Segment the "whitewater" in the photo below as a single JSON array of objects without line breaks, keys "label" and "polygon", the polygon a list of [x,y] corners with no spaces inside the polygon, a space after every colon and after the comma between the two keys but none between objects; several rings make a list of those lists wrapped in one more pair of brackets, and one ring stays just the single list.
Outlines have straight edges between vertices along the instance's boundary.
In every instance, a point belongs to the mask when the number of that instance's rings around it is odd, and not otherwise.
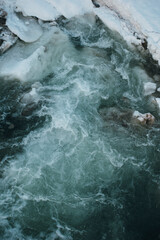
[{"label": "whitewater", "polygon": [[[0,57],[0,184],[0,239],[9,240],[95,240],[158,240],[160,236],[160,180],[159,176],[160,166],[160,144],[159,140],[160,128],[160,111],[158,103],[160,96],[160,69],[158,63],[154,61],[150,53],[142,51],[137,47],[128,45],[124,38],[118,32],[108,28],[97,9],[88,13],[84,13],[84,5],[88,11],[94,7],[87,0],[80,8],[76,8],[77,2],[75,0],[75,10],[79,15],[73,16],[72,11],[65,15],[66,8],[61,4],[57,5],[57,1],[49,0],[48,4],[54,3],[54,10],[47,6],[50,19],[57,18],[54,24],[47,21],[42,23],[37,28],[37,39],[31,43],[23,41],[32,41],[21,31],[24,40],[18,40],[12,48]],[[141,114],[149,113],[153,116],[153,122],[144,119]],[[28,16],[31,9],[26,7],[25,12]],[[15,28],[9,18],[8,26]],[[63,12],[66,17],[59,17],[59,12]],[[45,11],[40,17],[46,19]],[[136,119],[136,113],[140,118]],[[35,21],[34,27],[38,25]],[[33,9],[36,16],[37,12]]]}]

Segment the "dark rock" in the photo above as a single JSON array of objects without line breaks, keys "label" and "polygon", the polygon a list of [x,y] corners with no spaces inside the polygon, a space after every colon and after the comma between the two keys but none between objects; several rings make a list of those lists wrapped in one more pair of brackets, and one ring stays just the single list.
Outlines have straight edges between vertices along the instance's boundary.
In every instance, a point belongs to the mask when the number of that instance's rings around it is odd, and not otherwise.
[{"label": "dark rock", "polygon": [[18,38],[17,38],[6,26],[2,28],[0,32],[0,54],[2,54],[6,51],[12,46],[15,44]]},{"label": "dark rock", "polygon": [[15,125],[14,127],[14,124],[10,124],[8,128],[10,130],[14,129]]},{"label": "dark rock", "polygon": [[0,27],[1,27],[5,26],[6,22],[6,18],[7,14],[4,10],[0,8]]},{"label": "dark rock", "polygon": [[31,104],[27,104],[23,109],[21,114],[23,115],[21,116],[30,116],[37,108],[37,104],[33,103],[29,103]]},{"label": "dark rock", "polygon": [[92,0],[92,2],[96,8],[100,8],[100,5],[94,0]]},{"label": "dark rock", "polygon": [[147,50],[148,46],[148,43],[146,39],[143,39],[142,44],[142,45],[145,50]]}]

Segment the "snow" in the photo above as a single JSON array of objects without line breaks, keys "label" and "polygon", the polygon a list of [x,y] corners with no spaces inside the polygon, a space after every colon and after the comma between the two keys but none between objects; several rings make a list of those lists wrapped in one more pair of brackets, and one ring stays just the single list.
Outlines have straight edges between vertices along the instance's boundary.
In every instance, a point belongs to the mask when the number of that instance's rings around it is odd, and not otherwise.
[{"label": "snow", "polygon": [[17,15],[17,14],[13,12],[9,14],[8,13],[7,20],[6,25],[7,25],[11,32],[12,32],[16,35],[22,40],[25,42],[29,42],[28,43],[36,41],[39,39],[43,32],[41,27],[37,22],[35,19],[29,17],[25,17],[21,15]]},{"label": "snow", "polygon": [[[159,12],[160,6],[160,1],[154,0],[150,1],[142,0],[99,0],[100,5],[106,6],[107,7],[111,9],[112,11],[116,12],[119,17],[119,21],[125,20],[137,34],[141,39],[146,39],[148,43],[148,49],[152,55],[154,59],[158,61],[158,62],[160,66],[160,16]],[[122,30],[122,34],[123,36],[123,32]],[[119,32],[121,31],[120,29]]]},{"label": "snow", "polygon": [[54,6],[49,3],[45,0],[17,0],[16,3],[16,11],[18,12],[22,12],[24,16],[33,16],[45,21],[55,20],[60,14],[57,11]]},{"label": "snow", "polygon": [[93,10],[96,15],[102,20],[105,25],[113,31],[115,31],[119,33],[128,43],[131,43],[136,45],[140,44],[140,40],[137,39],[136,36],[134,36],[133,32],[127,24],[127,22],[122,19],[119,19],[119,16],[112,10],[104,6],[103,6],[99,8],[96,8]]}]

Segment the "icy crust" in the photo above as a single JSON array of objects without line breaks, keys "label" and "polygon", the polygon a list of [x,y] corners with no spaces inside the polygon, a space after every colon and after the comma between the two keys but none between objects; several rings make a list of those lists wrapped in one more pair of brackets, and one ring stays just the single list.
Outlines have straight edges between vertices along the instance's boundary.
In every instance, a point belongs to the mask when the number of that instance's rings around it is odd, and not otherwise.
[{"label": "icy crust", "polygon": [[[148,44],[148,49],[152,55],[154,59],[158,61],[158,62],[160,66],[160,16],[159,12],[160,6],[160,1],[154,0],[150,1],[142,0],[141,1],[137,0],[98,0],[99,4],[104,7],[96,10],[98,16],[106,23],[107,14],[106,16],[103,12],[103,8],[108,8],[116,13],[119,18],[119,21],[112,21],[112,24],[108,24],[112,27],[114,23],[116,26],[116,30],[129,42],[126,36],[126,34],[124,34],[126,28],[122,26],[122,22],[125,20],[126,21],[126,25],[128,24],[127,28],[133,32],[135,32],[138,38],[143,39],[141,40],[146,39]],[[133,38],[131,38],[132,42]]]},{"label": "icy crust", "polygon": [[16,11],[18,12],[22,12],[24,16],[33,16],[45,21],[49,21],[54,20],[60,15],[53,5],[52,5],[45,0],[17,0],[16,3]]}]

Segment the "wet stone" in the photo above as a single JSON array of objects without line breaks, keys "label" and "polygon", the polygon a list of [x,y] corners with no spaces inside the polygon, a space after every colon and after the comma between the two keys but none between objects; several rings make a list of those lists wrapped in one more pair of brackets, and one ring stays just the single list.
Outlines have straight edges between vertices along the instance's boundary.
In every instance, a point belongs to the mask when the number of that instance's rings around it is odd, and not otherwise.
[{"label": "wet stone", "polygon": [[0,32],[0,54],[2,54],[8,50],[9,48],[15,44],[18,38],[6,27],[5,27],[1,29]]},{"label": "wet stone", "polygon": [[14,124],[10,124],[8,128],[10,130],[14,129],[15,125],[14,127]]},{"label": "wet stone", "polygon": [[100,8],[100,5],[97,1],[93,0],[92,1],[92,2],[96,8]]},{"label": "wet stone", "polygon": [[6,23],[6,18],[7,14],[4,10],[0,8],[0,27],[3,27]]},{"label": "wet stone", "polygon": [[37,108],[37,104],[35,103],[29,103],[31,104],[27,104],[23,109],[22,112],[22,116],[28,116],[32,115],[32,114]]},{"label": "wet stone", "polygon": [[137,111],[136,110],[133,114],[132,118],[132,122],[136,124],[139,124],[144,126],[147,125],[153,125],[155,121],[155,117],[150,113],[145,113],[143,114]]}]

